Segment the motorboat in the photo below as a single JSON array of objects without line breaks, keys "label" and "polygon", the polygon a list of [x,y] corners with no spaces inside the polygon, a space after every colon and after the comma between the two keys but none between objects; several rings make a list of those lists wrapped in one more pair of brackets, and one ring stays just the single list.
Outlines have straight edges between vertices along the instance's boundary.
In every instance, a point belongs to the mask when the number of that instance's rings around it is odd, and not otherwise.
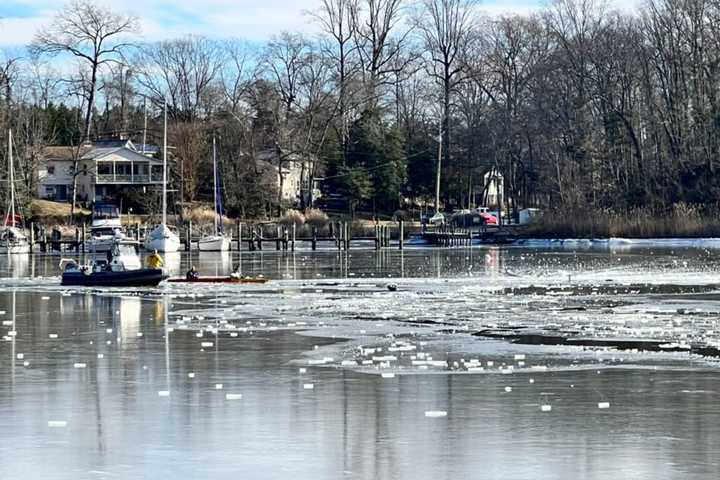
[{"label": "motorboat", "polygon": [[107,258],[96,258],[87,265],[80,265],[72,259],[61,259],[60,267],[63,271],[61,284],[65,286],[116,286],[120,287],[141,286],[156,286],[167,277],[161,268],[143,268],[137,250],[138,246],[137,242],[117,239],[114,243],[112,250],[108,252]]},{"label": "motorboat", "polygon": [[12,145],[12,131],[8,131],[8,177],[9,205],[3,219],[3,224],[0,228],[0,253],[5,254],[28,254],[31,250],[31,246],[24,229],[17,227],[18,223],[22,223],[22,218],[16,214],[15,205],[15,190],[14,167]]},{"label": "motorboat", "polygon": [[93,215],[90,233],[91,235],[88,245],[90,252],[104,253],[111,250],[116,240],[124,240],[129,239],[123,230],[120,212],[116,206],[109,204],[96,204],[93,209]]},{"label": "motorboat", "polygon": [[29,254],[31,249],[30,243],[25,233],[17,227],[4,225],[0,230],[0,254]]},{"label": "motorboat", "polygon": [[214,233],[210,235],[206,235],[200,238],[198,242],[198,247],[200,251],[228,251],[230,248],[230,238],[224,234],[222,226],[222,208],[221,195],[219,189],[220,183],[218,180],[218,174],[216,148],[216,141],[213,137],[213,171],[214,175],[213,179],[214,191]]}]

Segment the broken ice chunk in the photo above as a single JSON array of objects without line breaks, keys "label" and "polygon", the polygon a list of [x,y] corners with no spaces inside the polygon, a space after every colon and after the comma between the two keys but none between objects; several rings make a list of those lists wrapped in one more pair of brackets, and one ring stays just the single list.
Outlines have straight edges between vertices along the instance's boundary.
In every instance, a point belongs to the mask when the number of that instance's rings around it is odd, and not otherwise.
[{"label": "broken ice chunk", "polygon": [[442,417],[446,417],[448,412],[444,411],[425,411],[425,417],[436,418]]},{"label": "broken ice chunk", "polygon": [[552,410],[552,406],[550,405],[544,404],[546,405],[541,405],[541,411],[544,412],[549,412]]},{"label": "broken ice chunk", "polygon": [[50,420],[49,422],[48,420],[48,427],[53,428],[62,428],[67,426],[67,421],[54,420]]},{"label": "broken ice chunk", "polygon": [[170,396],[170,392],[168,391],[158,391],[158,396],[161,397],[168,397]]},{"label": "broken ice chunk", "polygon": [[610,403],[608,402],[599,402],[598,404],[598,408],[601,409],[609,409],[610,407]]},{"label": "broken ice chunk", "polygon": [[303,385],[303,389],[309,390],[314,389],[314,384],[310,383],[306,383],[304,384]]},{"label": "broken ice chunk", "polygon": [[226,400],[237,400],[242,399],[242,394],[228,393],[225,396]]}]

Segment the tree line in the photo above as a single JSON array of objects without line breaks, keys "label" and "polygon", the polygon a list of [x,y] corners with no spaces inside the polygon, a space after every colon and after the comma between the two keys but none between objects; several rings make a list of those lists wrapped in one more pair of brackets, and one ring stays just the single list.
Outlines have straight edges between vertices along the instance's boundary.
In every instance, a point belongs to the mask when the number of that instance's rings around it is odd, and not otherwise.
[{"label": "tree line", "polygon": [[275,179],[261,168],[265,162],[282,171],[292,161],[301,167],[301,209],[316,201],[313,187],[342,196],[350,209],[382,214],[434,202],[437,166],[441,166],[440,204],[447,210],[483,205],[487,200],[486,173],[501,174],[504,180],[500,201],[507,210],[535,206],[566,212],[627,211],[639,207],[662,212],[681,202],[715,210],[720,186],[714,171],[720,167],[720,0],[648,0],[634,12],[612,10],[603,0],[558,0],[530,15],[486,16],[476,0],[324,0],[309,15],[319,33],[279,32],[261,47],[239,39],[216,39],[193,35],[150,43],[141,41],[138,18],[83,0],[67,4],[25,49],[0,55],[0,125],[4,144],[8,127],[13,127],[19,176],[26,193],[36,190],[34,173],[48,144],[78,146],[87,141],[126,131],[137,141],[147,132],[148,143],[160,144],[163,104],[167,101],[175,187],[180,204],[210,197],[212,137],[216,137],[226,205],[232,214],[248,217],[275,215],[287,208]]}]

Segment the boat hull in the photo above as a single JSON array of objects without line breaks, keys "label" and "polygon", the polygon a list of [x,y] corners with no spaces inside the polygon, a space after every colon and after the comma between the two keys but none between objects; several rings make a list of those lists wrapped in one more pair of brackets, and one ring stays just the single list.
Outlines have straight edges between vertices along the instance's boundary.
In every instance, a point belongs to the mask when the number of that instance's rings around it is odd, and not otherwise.
[{"label": "boat hull", "polygon": [[210,276],[198,277],[197,279],[177,278],[172,278],[168,279],[168,282],[175,283],[224,283],[247,284],[262,284],[267,283],[270,279],[258,277],[232,277]]},{"label": "boat hull", "polygon": [[9,245],[5,244],[0,244],[0,254],[11,254],[9,255],[18,254],[26,254],[30,253],[30,245],[27,243],[20,243],[18,244],[13,244]]},{"label": "boat hull", "polygon": [[104,253],[112,250],[115,243],[117,239],[124,240],[128,240],[128,237],[124,235],[118,237],[114,236],[95,236],[90,238],[87,248],[89,252]]},{"label": "boat hull", "polygon": [[79,271],[63,272],[61,285],[66,286],[92,286],[115,287],[156,286],[167,277],[166,277],[161,269],[142,269],[118,272],[94,272],[89,274]]},{"label": "boat hull", "polygon": [[151,232],[146,239],[144,243],[144,248],[149,251],[156,251],[164,253],[170,253],[177,252],[180,248],[180,240],[178,236],[166,227],[160,226]]},{"label": "boat hull", "polygon": [[217,235],[215,236],[204,237],[199,240],[198,245],[200,251],[228,251],[230,248],[230,239],[223,235]]}]

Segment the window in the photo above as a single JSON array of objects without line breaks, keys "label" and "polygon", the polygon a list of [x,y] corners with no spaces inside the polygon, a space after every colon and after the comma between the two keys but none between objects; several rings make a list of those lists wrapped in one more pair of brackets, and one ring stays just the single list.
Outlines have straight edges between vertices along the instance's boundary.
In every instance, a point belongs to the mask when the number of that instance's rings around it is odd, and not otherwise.
[{"label": "window", "polygon": [[47,167],[47,171],[48,175],[54,175],[55,173],[55,166],[53,165],[51,165]]}]

